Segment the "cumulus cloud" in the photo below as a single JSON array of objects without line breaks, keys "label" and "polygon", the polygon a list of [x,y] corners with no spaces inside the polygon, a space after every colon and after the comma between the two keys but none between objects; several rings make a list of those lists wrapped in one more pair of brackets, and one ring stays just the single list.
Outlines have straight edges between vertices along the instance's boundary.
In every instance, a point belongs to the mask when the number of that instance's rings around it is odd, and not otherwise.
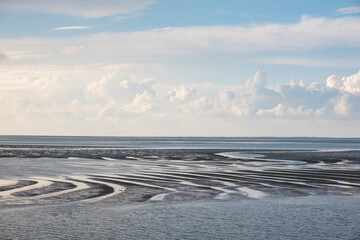
[{"label": "cumulus cloud", "polygon": [[185,114],[195,114],[199,113],[202,114],[205,112],[210,111],[213,109],[214,105],[213,100],[210,99],[203,96],[198,98],[197,98],[182,105],[181,104],[181,108]]},{"label": "cumulus cloud", "polygon": [[124,110],[122,106],[112,99],[108,99],[105,105],[98,110],[98,117],[102,118],[109,121],[109,120],[116,119],[123,117],[130,117],[130,115]]},{"label": "cumulus cloud", "polygon": [[237,94],[238,98],[233,100],[231,104],[231,108],[233,113],[238,116],[248,116],[256,113],[259,108],[271,108],[277,105],[281,99],[280,94],[273,89],[267,87],[267,75],[259,70],[252,79],[247,80],[246,84]]},{"label": "cumulus cloud", "polygon": [[[50,70],[52,69],[20,71],[15,69],[11,74],[2,71],[1,86],[0,91],[7,101],[12,101],[9,105],[17,105],[16,110],[22,103],[26,108],[25,112],[38,111],[43,108],[68,105],[67,109],[77,106],[77,112],[80,107],[96,116],[133,116],[150,112],[161,114],[206,114],[210,117],[226,118],[231,116],[235,118],[278,117],[283,118],[297,116],[325,116],[329,118],[333,116],[352,116],[359,114],[360,104],[360,73],[342,77],[333,75],[323,82],[315,82],[308,84],[302,81],[292,80],[288,83],[284,83],[272,88],[268,86],[266,74],[260,71],[247,81],[245,85],[235,87],[230,90],[219,87],[218,96],[208,95],[205,87],[200,91],[192,86],[181,85],[170,88],[161,87],[156,89],[166,92],[155,92],[154,88],[155,82],[152,78],[145,78],[134,80],[131,74],[124,70],[116,70],[106,74],[95,74],[85,69],[78,71]],[[97,69],[102,73],[106,70]]]},{"label": "cumulus cloud", "polygon": [[326,85],[330,88],[337,89],[355,94],[360,95],[360,70],[359,72],[350,76],[346,76],[342,77],[334,75],[329,76],[326,81]]},{"label": "cumulus cloud", "polygon": [[182,112],[186,114],[195,114],[199,113],[201,114],[204,112],[211,110],[214,106],[214,102],[213,100],[203,96],[199,96],[199,95],[198,91],[191,87],[185,86],[186,85],[181,85],[173,88],[169,90],[167,94],[167,98],[169,99],[170,103],[177,105]]},{"label": "cumulus cloud", "polygon": [[155,101],[155,92],[153,89],[154,80],[151,78],[142,80],[137,82],[131,80],[128,74],[121,71],[116,71],[105,75],[99,80],[88,83],[85,90],[85,96],[90,104],[97,106],[97,117],[106,119],[108,121],[117,121],[118,118],[134,117],[140,114],[150,112],[156,108]]},{"label": "cumulus cloud", "polygon": [[221,108],[225,111],[229,111],[230,106],[233,101],[235,97],[235,94],[231,91],[227,89],[223,89],[219,91],[219,102],[220,108]]},{"label": "cumulus cloud", "polygon": [[338,116],[357,116],[360,112],[360,95],[357,89],[359,82],[358,73],[353,75],[344,77],[332,76],[328,78],[326,83],[317,82],[313,82],[307,85],[304,81],[298,81],[292,80],[288,83],[280,84],[275,88],[269,88],[267,85],[267,75],[259,70],[254,77],[248,80],[244,86],[232,91],[226,89],[220,90],[217,98],[210,98],[202,96],[195,89],[191,89],[196,95],[189,95],[190,90],[184,86],[175,88],[170,91],[172,97],[176,96],[175,92],[180,94],[182,100],[179,108],[185,113],[199,113],[203,114],[206,113],[213,117],[223,118],[232,116],[240,119],[265,117],[288,118],[300,117],[305,118],[309,118],[314,117],[318,118],[325,117],[330,118]]},{"label": "cumulus cloud", "polygon": [[169,91],[170,101],[174,103],[181,103],[180,107],[184,113],[207,113],[214,116],[232,116],[244,118],[254,115],[260,108],[272,108],[278,105],[281,100],[281,95],[273,89],[267,88],[267,75],[259,70],[252,79],[247,80],[246,85],[241,87],[236,91],[232,91],[225,89],[220,89],[218,97],[214,99],[200,95],[196,89],[188,88],[182,85],[182,86],[174,88]]},{"label": "cumulus cloud", "polygon": [[354,116],[360,114],[360,72],[352,75],[341,77],[333,75],[327,78],[326,83],[314,82],[307,86],[303,81],[297,82],[293,80],[286,84],[279,84],[276,90],[281,96],[281,100],[277,106],[273,108],[267,108],[261,107],[257,112],[258,115],[269,115],[284,116],[288,115],[293,116],[300,115],[304,116],[313,115],[318,116],[326,114],[329,118],[331,113],[341,115]]},{"label": "cumulus cloud", "polygon": [[183,86],[185,85],[179,85],[181,86],[175,87],[169,90],[167,95],[169,98],[170,102],[174,103],[175,102],[181,102],[188,101],[194,99],[197,95],[198,94],[196,90],[192,88],[188,87]]},{"label": "cumulus cloud", "polygon": [[142,10],[155,3],[155,0],[103,0],[100,2],[96,0],[50,0],[52,1],[44,0],[34,0],[30,1],[26,0],[0,0],[0,9],[11,9],[31,11],[46,12],[58,14],[64,14],[82,17],[91,18],[95,18],[107,16],[122,15],[126,15],[131,14],[137,11]]},{"label": "cumulus cloud", "polygon": [[143,91],[142,93],[137,93],[131,105],[127,106],[127,110],[130,112],[141,113],[153,110],[155,108],[154,101],[154,95],[151,93],[147,91]]},{"label": "cumulus cloud", "polygon": [[[258,71],[253,78],[249,79],[244,86],[233,88],[237,90],[220,89],[217,98],[200,95],[198,90],[188,86],[182,85],[173,88],[168,91],[167,97],[170,103],[174,105],[173,113],[180,111],[185,114],[192,115],[197,114],[206,115],[211,118],[237,118],[241,119],[252,118],[293,118],[297,117],[308,118],[314,117],[319,118],[323,117],[330,118],[338,116],[347,116],[351,117],[359,114],[360,104],[360,97],[357,91],[358,77],[358,73],[347,77],[339,77],[329,76],[327,83],[315,82],[306,85],[304,81],[298,81],[292,80],[288,83],[280,84],[274,88],[267,87],[267,77],[265,73]],[[334,78],[339,82],[333,81]]]},{"label": "cumulus cloud", "polygon": [[358,95],[354,95],[347,93],[340,95],[339,97],[332,100],[334,105],[334,110],[337,114],[344,115],[356,116],[357,115],[360,113],[360,96]]},{"label": "cumulus cloud", "polygon": [[289,83],[285,84],[281,84],[277,86],[277,90],[281,96],[282,102],[288,106],[292,107],[303,106],[306,108],[319,108],[326,107],[330,104],[330,100],[338,95],[338,92],[331,89],[328,89],[325,85],[318,82],[314,82],[307,86],[303,81],[297,82],[293,80]]},{"label": "cumulus cloud", "polygon": [[105,129],[109,128],[104,122],[108,123],[112,126],[147,123],[153,126],[160,121],[167,129],[179,127],[182,123],[199,122],[204,122],[203,129],[209,128],[213,122],[221,122],[220,126],[226,126],[230,129],[237,129],[243,123],[257,122],[261,123],[279,121],[283,123],[287,121],[321,121],[325,122],[342,119],[346,121],[360,118],[360,95],[357,89],[359,81],[358,73],[347,76],[334,76],[308,84],[302,81],[291,80],[287,83],[283,83],[273,88],[268,86],[268,78],[266,74],[259,71],[243,85],[224,88],[218,86],[218,95],[208,94],[205,86],[197,85],[188,85],[170,86],[161,81],[156,83],[152,78],[134,77],[134,72],[138,72],[138,68],[124,66],[114,71],[115,66],[107,66],[98,68],[59,69],[50,67],[39,69],[1,69],[0,74],[0,106],[3,110],[0,114],[0,122],[5,126],[9,126],[17,121],[21,121],[21,126],[28,121],[51,125],[50,122],[62,126],[92,127],[101,125]]},{"label": "cumulus cloud", "polygon": [[136,95],[136,94],[146,92],[153,95],[156,94],[152,88],[154,82],[151,78],[143,80],[139,82],[134,82],[130,80],[128,74],[120,71],[115,71],[111,73],[104,76],[99,80],[93,81],[88,84],[86,88],[85,95],[89,100],[101,101],[111,99],[124,103],[128,103],[132,101]]}]

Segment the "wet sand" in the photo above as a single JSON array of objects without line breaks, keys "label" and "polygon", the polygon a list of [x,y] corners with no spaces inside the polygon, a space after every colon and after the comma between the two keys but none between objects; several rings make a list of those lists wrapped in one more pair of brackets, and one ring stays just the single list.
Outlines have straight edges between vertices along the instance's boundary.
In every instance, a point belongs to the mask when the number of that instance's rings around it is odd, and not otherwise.
[{"label": "wet sand", "polygon": [[307,239],[354,240],[360,237],[358,225],[360,218],[360,150],[341,150],[237,149],[194,148],[190,149],[91,147],[11,145],[0,147],[0,239],[221,239],[291,239]]},{"label": "wet sand", "polygon": [[[162,201],[166,202],[199,200],[204,199],[231,199],[285,197],[316,195],[349,195],[360,196],[360,151],[326,151],[262,150],[240,150],[202,149],[136,149],[96,148],[88,149],[52,147],[54,148],[37,148],[7,147],[0,151],[3,155],[0,161],[5,167],[1,170],[4,177],[3,182],[0,187],[0,206],[31,204],[51,204],[75,201],[84,201],[114,203],[120,204],[153,201]],[[47,177],[45,167],[60,171],[58,175]],[[17,177],[19,164],[25,171],[22,177]],[[33,169],[34,174],[28,173],[29,169]],[[9,152],[14,157],[8,158]]]}]

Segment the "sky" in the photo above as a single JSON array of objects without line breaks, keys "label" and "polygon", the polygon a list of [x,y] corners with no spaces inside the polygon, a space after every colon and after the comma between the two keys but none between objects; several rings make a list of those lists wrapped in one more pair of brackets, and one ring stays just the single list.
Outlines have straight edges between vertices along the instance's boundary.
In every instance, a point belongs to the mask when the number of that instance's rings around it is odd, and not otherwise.
[{"label": "sky", "polygon": [[227,136],[248,137],[259,136],[360,137],[360,0],[271,0],[51,0],[0,0],[0,135],[85,135],[108,136]]}]

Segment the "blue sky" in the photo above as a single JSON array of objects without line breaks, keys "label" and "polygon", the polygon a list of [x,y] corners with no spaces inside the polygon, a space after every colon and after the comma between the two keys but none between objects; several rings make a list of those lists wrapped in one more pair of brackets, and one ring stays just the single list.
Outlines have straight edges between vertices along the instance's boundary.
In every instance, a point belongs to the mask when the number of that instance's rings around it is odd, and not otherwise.
[{"label": "blue sky", "polygon": [[0,114],[0,134],[116,135],[167,136],[346,136],[358,137],[360,133],[360,5],[359,0],[294,1],[275,1],[143,0],[52,0],[0,0],[0,103],[2,110]]},{"label": "blue sky", "polygon": [[[36,11],[35,8],[30,11],[24,11],[20,8],[6,7],[6,2],[12,1],[2,1],[5,6],[2,9],[0,27],[2,36],[12,37],[35,36],[53,36],[86,34],[104,31],[132,31],[147,30],[155,28],[171,27],[200,26],[232,25],[241,24],[248,25],[272,22],[277,23],[296,23],[304,15],[309,15],[315,17],[322,17],[337,18],[343,15],[336,10],[343,8],[357,6],[360,2],[355,0],[342,1],[336,0],[302,1],[290,0],[286,1],[282,0],[272,1],[261,0],[247,1],[185,0],[181,1],[169,0],[155,1],[147,8],[128,14],[115,14],[115,16],[105,16],[98,18],[90,18],[75,16],[64,14],[54,14],[43,11]],[[61,25],[87,25],[95,27],[86,31],[68,32],[55,32],[50,30]]]}]

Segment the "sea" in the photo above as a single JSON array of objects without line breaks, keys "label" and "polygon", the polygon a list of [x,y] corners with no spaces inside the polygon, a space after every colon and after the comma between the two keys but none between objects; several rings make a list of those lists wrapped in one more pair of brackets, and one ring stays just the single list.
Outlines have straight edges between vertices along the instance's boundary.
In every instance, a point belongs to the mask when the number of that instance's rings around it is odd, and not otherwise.
[{"label": "sea", "polygon": [[232,239],[269,240],[288,239],[333,239],[360,240],[360,138],[309,138],[303,137],[291,138],[269,137],[247,138],[241,137],[122,137],[31,136],[0,136],[0,239]]}]

